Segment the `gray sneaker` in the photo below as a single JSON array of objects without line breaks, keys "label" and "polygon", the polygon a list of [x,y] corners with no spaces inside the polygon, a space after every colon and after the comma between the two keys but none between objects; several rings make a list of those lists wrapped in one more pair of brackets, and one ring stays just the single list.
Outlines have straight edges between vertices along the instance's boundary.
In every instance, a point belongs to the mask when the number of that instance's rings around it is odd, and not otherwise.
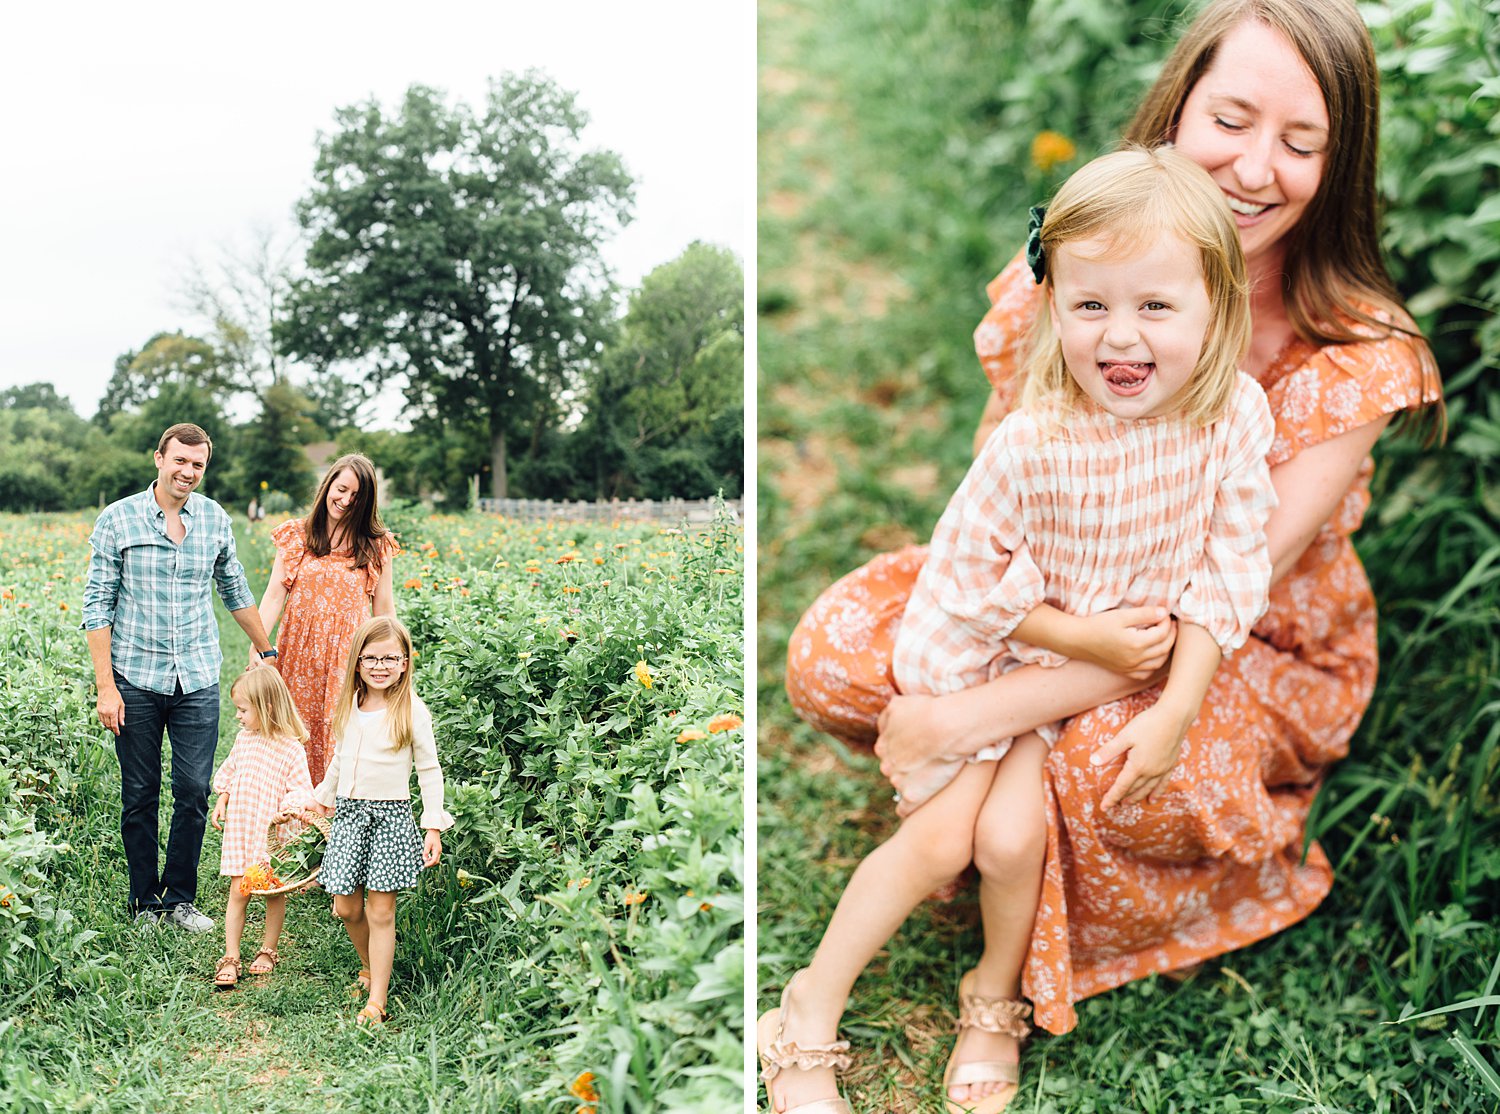
[{"label": "gray sneaker", "polygon": [[202,913],[190,902],[184,902],[175,906],[164,915],[163,921],[191,933],[200,933],[210,931],[215,923],[211,918]]},{"label": "gray sneaker", "polygon": [[163,915],[162,910],[148,909],[137,912],[132,919],[135,926],[142,931],[149,931],[157,929],[160,925]]}]

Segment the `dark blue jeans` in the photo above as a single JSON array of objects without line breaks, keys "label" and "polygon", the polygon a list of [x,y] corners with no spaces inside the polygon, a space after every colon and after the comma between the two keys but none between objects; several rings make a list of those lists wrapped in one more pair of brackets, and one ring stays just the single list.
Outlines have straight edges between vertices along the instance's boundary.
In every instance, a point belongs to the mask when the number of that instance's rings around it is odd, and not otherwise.
[{"label": "dark blue jeans", "polygon": [[[203,841],[214,755],[218,740],[219,684],[190,693],[161,694],[134,687],[117,670],[113,676],[125,706],[125,720],[115,744],[122,778],[121,834],[129,871],[130,911],[159,911],[196,900],[198,865]],[[159,807],[164,729],[170,740],[173,808],[164,864],[159,870]]]}]

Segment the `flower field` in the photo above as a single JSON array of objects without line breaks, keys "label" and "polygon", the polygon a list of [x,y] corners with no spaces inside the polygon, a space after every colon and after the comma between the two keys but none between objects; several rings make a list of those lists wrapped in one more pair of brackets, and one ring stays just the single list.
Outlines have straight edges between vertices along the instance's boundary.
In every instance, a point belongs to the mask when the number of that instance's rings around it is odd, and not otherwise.
[{"label": "flower field", "polygon": [[[739,1105],[743,1088],[743,558],[740,530],[722,518],[708,532],[527,524],[480,516],[425,517],[397,508],[390,517],[404,547],[395,569],[397,613],[413,630],[417,686],[434,714],[455,829],[445,834],[443,859],[399,905],[391,1025],[373,1037],[354,1029],[345,987],[357,963],[322,897],[293,897],[282,966],[265,984],[216,996],[208,983],[222,934],[139,933],[125,923],[117,764],[93,715],[92,675],[78,622],[91,516],[0,517],[0,1002],[0,1109],[323,1109],[331,1102],[362,1110],[698,1111]],[[209,829],[200,872],[200,907],[219,920],[225,900],[216,833]],[[258,596],[271,565],[268,531],[241,536],[241,557]],[[244,662],[244,638],[227,616],[222,623],[226,681]],[[221,758],[233,736],[233,716],[221,715]],[[258,907],[253,904],[246,954],[258,940]]]}]

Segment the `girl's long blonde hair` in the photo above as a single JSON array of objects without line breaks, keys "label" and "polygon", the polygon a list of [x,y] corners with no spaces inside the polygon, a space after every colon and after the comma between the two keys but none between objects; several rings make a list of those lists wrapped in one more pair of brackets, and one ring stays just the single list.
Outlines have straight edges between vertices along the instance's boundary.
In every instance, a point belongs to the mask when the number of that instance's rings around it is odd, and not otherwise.
[{"label": "girl's long blonde hair", "polygon": [[1055,251],[1067,242],[1103,239],[1114,257],[1128,256],[1166,237],[1177,237],[1195,249],[1212,312],[1195,370],[1179,396],[1183,417],[1199,426],[1217,420],[1227,407],[1241,360],[1249,344],[1251,327],[1246,266],[1237,228],[1224,196],[1201,166],[1169,149],[1130,148],[1099,157],[1079,169],[1065,182],[1049,205],[1040,234],[1048,269],[1026,366],[1022,404],[1030,408],[1058,403],[1064,415],[1086,397],[1067,369],[1049,309]]},{"label": "girl's long blonde hair", "polygon": [[293,739],[305,743],[310,735],[296,708],[288,688],[277,669],[273,667],[262,666],[248,670],[237,678],[231,687],[231,697],[238,693],[258,718],[260,725],[260,734],[270,738]]},{"label": "girl's long blonde hair", "polygon": [[398,749],[414,744],[414,735],[412,725],[412,675],[415,666],[411,637],[406,627],[393,617],[377,616],[363,622],[354,634],[347,661],[345,680],[336,703],[330,726],[331,734],[336,738],[341,737],[358,700],[366,695],[367,687],[359,672],[359,659],[369,642],[395,640],[406,660],[406,667],[399,679],[385,691],[392,740]]}]

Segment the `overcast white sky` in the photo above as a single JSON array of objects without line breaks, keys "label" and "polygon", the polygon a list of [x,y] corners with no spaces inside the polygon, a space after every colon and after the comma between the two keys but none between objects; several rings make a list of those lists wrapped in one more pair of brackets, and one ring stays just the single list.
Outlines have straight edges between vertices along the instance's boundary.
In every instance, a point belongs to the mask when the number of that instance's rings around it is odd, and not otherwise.
[{"label": "overcast white sky", "polygon": [[753,236],[754,8],[750,0],[521,3],[429,0],[421,5],[383,1],[195,3],[28,5],[8,8],[0,51],[0,110],[4,123],[0,184],[0,387],[47,379],[86,417],[94,412],[117,357],[161,330],[201,330],[181,301],[188,259],[211,262],[225,246],[248,242],[257,226],[294,232],[293,204],[309,187],[318,131],[332,131],[335,108],[373,98],[392,109],[409,85],[423,82],[477,107],[492,75],[536,67],[576,94],[591,119],[584,143],[618,151],[637,181],[635,219],[604,251],[619,281],[628,287],[697,238],[727,246],[745,262]]}]

